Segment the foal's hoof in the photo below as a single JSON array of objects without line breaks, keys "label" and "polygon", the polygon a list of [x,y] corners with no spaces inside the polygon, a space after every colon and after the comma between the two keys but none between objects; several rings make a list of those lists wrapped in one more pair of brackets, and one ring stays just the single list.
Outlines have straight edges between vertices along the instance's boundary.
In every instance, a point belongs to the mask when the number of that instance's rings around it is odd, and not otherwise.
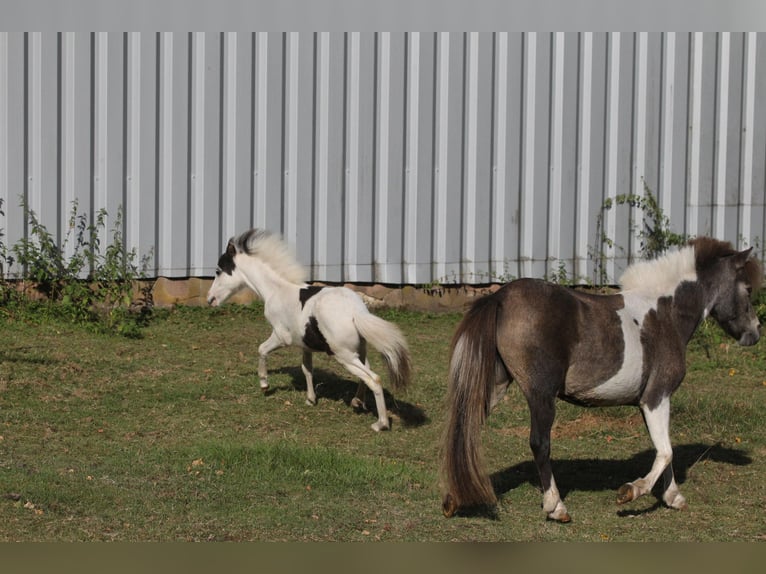
[{"label": "foal's hoof", "polygon": [[264,382],[260,383],[260,388],[261,392],[265,394],[266,393],[270,390],[270,387],[268,383],[262,383]]},{"label": "foal's hoof", "polygon": [[550,513],[546,516],[548,520],[557,522],[562,524],[571,522],[571,517],[567,511],[562,514],[558,515],[554,513]]},{"label": "foal's hoof", "polygon": [[617,498],[617,504],[624,504],[632,501],[636,499],[639,495],[634,485],[630,483],[626,483],[618,489]]},{"label": "foal's hoof", "polygon": [[306,405],[311,406],[316,406],[317,402],[316,399],[311,399],[307,398],[305,402],[306,402]]},{"label": "foal's hoof", "polygon": [[450,493],[445,495],[442,506],[442,511],[445,517],[449,518],[453,516],[456,512],[458,508],[456,501]]}]

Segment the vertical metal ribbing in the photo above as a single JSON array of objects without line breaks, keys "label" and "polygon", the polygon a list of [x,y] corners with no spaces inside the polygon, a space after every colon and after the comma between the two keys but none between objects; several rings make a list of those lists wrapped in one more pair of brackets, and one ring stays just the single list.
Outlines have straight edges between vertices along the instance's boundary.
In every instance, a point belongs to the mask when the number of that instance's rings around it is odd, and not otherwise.
[{"label": "vertical metal ribbing", "polygon": [[494,171],[492,195],[493,215],[492,227],[493,231],[491,250],[491,273],[495,278],[504,275],[506,254],[505,247],[505,226],[507,173],[508,161],[507,153],[508,91],[508,32],[496,33],[495,46],[496,61],[495,74],[495,112],[496,116],[495,129],[495,155],[493,159]]},{"label": "vertical metal ribbing", "polygon": [[329,97],[330,79],[330,33],[319,33],[317,61],[318,68],[317,73],[318,92],[317,99],[317,139],[316,144],[317,156],[315,192],[316,196],[316,217],[318,222],[315,254],[315,266],[321,269],[328,264],[328,205],[329,183],[329,115],[330,101]]},{"label": "vertical metal ribbing", "polygon": [[434,272],[437,278],[445,277],[447,272],[446,250],[448,227],[447,215],[448,189],[448,169],[449,159],[448,154],[450,133],[449,132],[449,92],[450,70],[450,32],[441,32],[438,37],[438,52],[437,75],[438,79],[436,121],[435,127],[438,131],[435,176],[435,246],[434,250],[435,258]]},{"label": "vertical metal ribbing", "polygon": [[359,235],[359,181],[360,177],[359,160],[360,134],[360,32],[350,33],[348,57],[348,145],[348,156],[345,175],[346,183],[346,228],[344,236],[345,271],[346,275],[345,279],[349,281],[356,281],[358,277],[357,272],[357,260]]},{"label": "vertical metal ribbing", "polygon": [[28,98],[27,137],[28,145],[26,150],[27,156],[27,188],[26,199],[28,207],[40,216],[42,203],[42,114],[42,33],[28,33],[28,82],[27,86]]},{"label": "vertical metal ribbing", "polygon": [[[94,136],[93,179],[93,214],[97,213],[102,209],[107,210],[109,173],[109,130],[108,116],[111,103],[109,99],[109,33],[100,32],[95,34],[94,51],[94,106],[94,119],[93,132]],[[107,229],[101,227],[99,234],[102,245],[108,244]],[[117,73],[116,69],[113,73]]]},{"label": "vertical metal ribbing", "polygon": [[[8,32],[0,32],[0,211],[4,214],[0,216],[0,229],[8,230],[6,223],[7,219],[9,182],[8,168],[9,144],[8,138],[9,128],[9,95],[8,91],[9,61]],[[7,273],[7,268],[2,270]]]},{"label": "vertical metal ribbing", "polygon": [[726,216],[726,188],[728,144],[729,89],[730,73],[730,33],[724,31],[720,36],[718,71],[719,77],[718,83],[717,128],[718,133],[716,149],[716,173],[714,187],[713,224],[712,235],[724,240],[726,232],[725,228]]},{"label": "vertical metal ribbing", "polygon": [[[637,51],[634,123],[635,139],[635,146],[633,156],[632,193],[637,196],[644,196],[644,184],[646,176],[646,151],[647,105],[647,51],[648,33],[642,32],[637,34]],[[642,228],[639,222],[644,217],[640,208],[633,213],[633,225],[630,252],[631,257],[639,256],[640,235]]]},{"label": "vertical metal ribbing", "polygon": [[236,228],[237,198],[237,188],[240,183],[237,179],[237,127],[240,111],[237,100],[238,82],[238,65],[239,53],[238,46],[239,36],[237,32],[230,32],[223,35],[224,52],[223,57],[223,139],[221,143],[223,147],[222,183],[223,213],[223,238],[227,238],[239,232]]},{"label": "vertical metal ribbing", "polygon": [[479,33],[470,33],[468,37],[467,54],[466,119],[465,132],[466,145],[465,158],[466,172],[464,184],[464,216],[463,227],[464,231],[462,253],[463,266],[462,273],[463,278],[470,281],[475,277],[477,272],[476,263],[477,258],[476,247],[476,217],[478,154],[478,97]]},{"label": "vertical metal ribbing", "polygon": [[689,184],[689,190],[687,202],[687,234],[694,236],[699,233],[700,181],[700,171],[702,108],[702,80],[703,58],[703,33],[694,33],[693,37],[692,68],[691,123],[690,127],[691,137],[691,147],[688,178]]},{"label": "vertical metal ribbing", "polygon": [[259,32],[257,36],[256,57],[257,95],[257,131],[255,135],[254,166],[254,187],[255,199],[253,203],[254,212],[252,218],[254,226],[261,228],[266,227],[266,199],[268,191],[268,149],[269,143],[267,125],[269,112],[268,57],[268,32]]},{"label": "vertical metal ribbing", "polygon": [[564,33],[556,33],[553,37],[554,44],[553,51],[552,73],[553,81],[551,132],[551,154],[548,219],[548,260],[546,267],[557,266],[561,257],[561,211],[563,176],[563,137],[564,115],[564,75],[565,37]]},{"label": "vertical metal ribbing", "polygon": [[756,128],[755,124],[756,74],[757,33],[750,32],[746,34],[745,47],[745,67],[744,125],[742,130],[743,144],[741,199],[739,209],[739,242],[749,244],[752,238],[752,229],[751,224],[753,189],[754,161],[754,140]]},{"label": "vertical metal ribbing", "polygon": [[[70,211],[76,199],[74,161],[76,148],[75,133],[75,53],[74,49],[77,35],[73,33],[61,33],[61,50],[60,59],[61,63],[60,112],[60,170],[58,175],[60,183],[62,207],[59,218],[61,228],[65,234],[69,224]],[[65,257],[70,258],[74,253],[75,246],[72,240],[63,245]],[[84,206],[79,206],[80,211]]]},{"label": "vertical metal ribbing", "polygon": [[[617,195],[619,135],[620,66],[621,32],[611,33],[609,60],[609,68],[607,114],[608,131],[606,146],[606,195],[605,199],[614,201]],[[604,230],[607,237],[614,239],[616,231],[616,209],[605,210]],[[615,278],[615,264],[614,260],[615,250],[612,245],[607,245],[605,250],[607,259],[606,269],[608,277]]]},{"label": "vertical metal ribbing", "polygon": [[205,160],[206,124],[205,120],[206,102],[206,32],[192,34],[192,86],[191,103],[192,107],[190,132],[192,165],[190,166],[191,224],[193,230],[191,234],[190,257],[192,272],[199,273],[205,265],[204,257],[205,225],[205,210],[204,206],[206,173],[205,172]]},{"label": "vertical metal ribbing", "polygon": [[288,34],[288,51],[285,64],[287,68],[286,73],[288,79],[286,89],[287,121],[285,138],[286,144],[286,166],[284,187],[285,191],[284,224],[284,237],[292,245],[297,244],[298,174],[299,167],[298,160],[298,142],[299,121],[303,120],[299,117],[300,75],[299,56],[300,40],[300,33],[293,32]]},{"label": "vertical metal ribbing", "polygon": [[520,267],[521,275],[525,277],[532,275],[534,209],[535,183],[535,129],[536,99],[536,68],[537,64],[536,51],[537,35],[534,31],[525,34],[524,114],[523,123],[523,174],[521,194],[520,249]]},{"label": "vertical metal ribbing", "polygon": [[407,84],[406,152],[406,159],[404,185],[404,255],[404,281],[411,283],[417,282],[418,205],[418,167],[420,135],[419,131],[420,95],[420,32],[410,32],[408,43]]}]

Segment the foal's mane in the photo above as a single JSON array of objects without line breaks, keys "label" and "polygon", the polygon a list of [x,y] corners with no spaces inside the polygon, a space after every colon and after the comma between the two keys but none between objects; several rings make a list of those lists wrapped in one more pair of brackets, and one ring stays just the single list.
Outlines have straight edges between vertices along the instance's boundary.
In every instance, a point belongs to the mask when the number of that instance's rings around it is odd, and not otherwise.
[{"label": "foal's mane", "polygon": [[[729,242],[723,241],[708,237],[699,237],[689,241],[687,245],[677,251],[671,252],[653,260],[637,262],[628,267],[620,280],[622,289],[644,292],[659,296],[672,294],[678,284],[685,280],[695,281],[697,269],[703,269],[722,257],[732,256],[738,253]],[[745,263],[744,271],[754,292],[759,289],[762,279],[761,265],[757,258],[750,257]]]},{"label": "foal's mane", "polygon": [[306,277],[305,269],[297,260],[290,246],[279,236],[267,230],[253,228],[231,239],[231,243],[235,246],[237,252],[258,258],[284,279],[292,283],[299,284],[305,283]]}]

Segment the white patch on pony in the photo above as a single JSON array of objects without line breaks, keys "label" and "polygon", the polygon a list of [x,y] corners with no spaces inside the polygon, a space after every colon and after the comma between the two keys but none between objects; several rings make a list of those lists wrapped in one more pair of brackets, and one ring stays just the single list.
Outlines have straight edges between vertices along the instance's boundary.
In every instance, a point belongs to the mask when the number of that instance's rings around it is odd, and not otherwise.
[{"label": "white patch on pony", "polygon": [[587,401],[602,404],[622,404],[634,402],[639,396],[642,384],[643,364],[643,348],[640,335],[644,317],[656,304],[656,300],[652,300],[638,294],[627,293],[623,295],[625,306],[617,312],[621,322],[621,327],[624,343],[623,362],[618,372],[608,380],[583,394],[581,398]]},{"label": "white patch on pony", "polygon": [[623,290],[639,292],[645,296],[655,300],[663,296],[673,295],[678,285],[685,281],[693,282],[697,280],[694,246],[686,246],[677,251],[671,252],[657,259],[637,262],[628,267],[620,279],[620,284]]}]

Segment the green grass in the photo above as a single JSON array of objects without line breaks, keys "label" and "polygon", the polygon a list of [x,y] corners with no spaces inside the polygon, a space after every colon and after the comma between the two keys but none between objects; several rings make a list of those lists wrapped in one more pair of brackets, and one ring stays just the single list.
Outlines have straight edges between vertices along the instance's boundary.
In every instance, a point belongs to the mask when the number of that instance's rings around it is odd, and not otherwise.
[{"label": "green grass", "polygon": [[[381,315],[401,326],[411,343],[415,382],[409,392],[386,396],[393,420],[392,432],[376,434],[369,429],[375,414],[354,412],[349,405],[357,383],[328,356],[315,356],[318,405],[307,407],[298,349],[276,351],[269,363],[271,390],[265,395],[258,389],[256,348],[269,332],[259,304],[251,307],[183,308],[158,313],[139,340],[106,335],[47,316],[42,321],[21,312],[3,312],[0,319],[4,342],[0,350],[0,541],[180,540],[417,541],[483,540],[560,541],[619,541],[678,540],[754,541],[766,537],[763,514],[766,497],[766,347],[739,348],[711,326],[704,326],[689,348],[687,378],[673,399],[672,427],[676,473],[690,506],[684,513],[665,509],[650,495],[621,508],[614,503],[617,487],[647,472],[654,453],[639,413],[633,408],[583,409],[560,402],[553,440],[554,471],[573,520],[568,526],[544,521],[536,471],[527,445],[528,412],[516,386],[490,417],[483,437],[488,468],[501,495],[497,517],[473,516],[446,519],[441,515],[438,464],[449,340],[460,317],[385,310]],[[371,356],[373,367],[384,372],[378,355]]]}]

